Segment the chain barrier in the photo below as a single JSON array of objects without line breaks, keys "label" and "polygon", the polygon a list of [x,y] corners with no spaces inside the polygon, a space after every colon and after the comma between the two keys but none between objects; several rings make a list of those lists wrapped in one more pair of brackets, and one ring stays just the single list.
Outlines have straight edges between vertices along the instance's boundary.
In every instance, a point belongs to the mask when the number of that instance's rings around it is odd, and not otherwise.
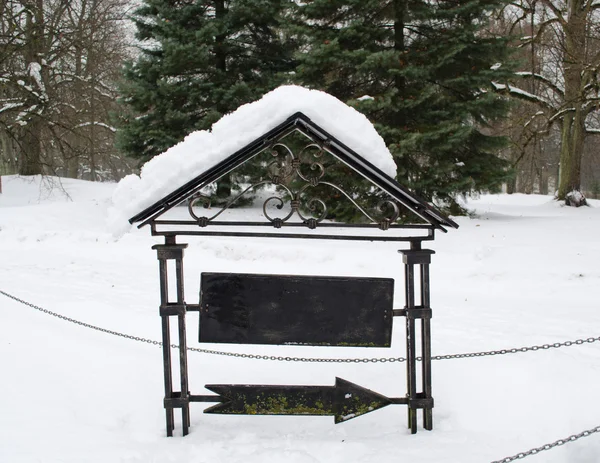
[{"label": "chain barrier", "polygon": [[522,459],[532,455],[535,455],[543,451],[546,451],[565,444],[576,441],[584,437],[588,437],[593,434],[600,432],[600,426],[596,427],[582,432],[581,433],[572,435],[566,438],[557,440],[557,441],[519,453],[502,459],[494,461],[490,463],[509,463],[519,459]]},{"label": "chain barrier", "polygon": [[133,336],[118,332],[99,327],[62,315],[43,308],[0,290],[0,294],[1,294],[11,299],[41,312],[71,323],[105,333],[120,337],[129,339],[154,345],[162,346],[162,342],[152,340],[144,338]]},{"label": "chain barrier", "polygon": [[[251,359],[279,361],[291,361],[315,363],[367,363],[404,362],[407,358],[401,357],[373,358],[322,358],[275,356],[219,351],[192,347],[188,347],[187,350],[201,353]],[[441,360],[469,358],[520,353],[557,348],[596,342],[600,341],[600,337],[584,339],[578,339],[574,341],[570,341],[508,349],[469,353],[432,356],[432,360]],[[134,336],[103,328],[68,317],[51,311],[21,299],[0,289],[0,294],[29,307],[46,314],[77,325],[101,332],[124,338],[157,346],[162,346],[162,342],[141,337]],[[594,428],[551,443],[522,452],[515,455],[491,462],[492,463],[510,463],[516,460],[537,454],[596,433],[600,432],[600,426]],[[171,344],[171,348],[179,348],[177,344]],[[416,360],[422,360],[419,356]]]},{"label": "chain barrier", "polygon": [[[315,363],[383,363],[406,362],[406,357],[360,358],[324,358],[277,356],[220,351],[193,347],[188,347],[187,351],[216,355],[248,359],[278,361],[285,361]],[[432,360],[442,360],[470,358],[521,353],[556,348],[599,342],[600,336],[569,341],[507,349],[467,353],[440,355],[432,356]],[[162,346],[162,342],[141,337],[134,336],[96,326],[53,312],[21,299],[0,289],[1,294],[11,299],[41,312],[71,323],[101,332],[136,341],[158,346]],[[178,344],[171,344],[171,348],[178,348]],[[422,360],[421,356],[417,358],[418,362]]]}]

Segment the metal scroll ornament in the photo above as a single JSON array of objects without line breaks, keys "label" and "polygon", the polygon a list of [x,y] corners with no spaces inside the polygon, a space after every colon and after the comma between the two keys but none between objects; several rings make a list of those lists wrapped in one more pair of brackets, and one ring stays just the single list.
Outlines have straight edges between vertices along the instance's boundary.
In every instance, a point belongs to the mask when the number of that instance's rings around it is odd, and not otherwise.
[{"label": "metal scroll ornament", "polygon": [[[263,202],[262,208],[264,216],[275,228],[281,228],[284,224],[297,215],[308,228],[313,229],[328,216],[327,203],[315,193],[311,195],[311,191],[320,186],[326,186],[334,190],[349,201],[370,223],[378,225],[380,229],[386,230],[401,216],[398,204],[390,199],[381,201],[375,209],[378,214],[370,214],[362,207],[340,186],[325,179],[327,170],[321,159],[325,151],[324,145],[312,143],[304,147],[298,156],[285,144],[279,142],[272,145],[269,150],[273,160],[266,165],[268,179],[257,182],[249,186],[230,200],[218,211],[210,216],[198,216],[193,209],[201,206],[206,209],[210,208],[210,197],[200,193],[192,197],[188,205],[189,213],[201,227],[206,227],[248,193],[263,186],[274,185],[278,191]],[[282,217],[275,217],[268,211],[274,209],[281,210],[289,206],[289,211]]]}]

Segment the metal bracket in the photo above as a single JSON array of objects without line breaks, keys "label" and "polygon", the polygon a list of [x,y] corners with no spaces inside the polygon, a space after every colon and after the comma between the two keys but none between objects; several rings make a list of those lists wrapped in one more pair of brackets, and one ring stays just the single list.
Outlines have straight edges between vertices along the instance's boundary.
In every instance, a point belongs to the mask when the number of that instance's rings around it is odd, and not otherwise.
[{"label": "metal bracket", "polygon": [[159,311],[161,316],[172,316],[185,315],[186,311],[186,305],[184,304],[169,303],[169,304],[160,306]]},{"label": "metal bracket", "polygon": [[434,407],[434,399],[430,397],[426,397],[424,393],[418,393],[416,398],[412,399],[408,398],[407,404],[410,409],[430,409]]},{"label": "metal bracket", "polygon": [[187,406],[190,402],[190,398],[189,394],[183,397],[182,396],[181,392],[173,392],[172,397],[164,399],[164,408],[168,409],[179,408],[183,408]]},{"label": "metal bracket", "polygon": [[408,265],[427,264],[431,264],[431,256],[436,253],[433,250],[421,249],[418,250],[399,250],[398,252],[403,255],[403,263]]},{"label": "metal bracket", "polygon": [[187,248],[188,244],[166,244],[164,245],[156,245],[152,246],[152,249],[157,250],[157,258],[160,260],[164,259],[168,260],[173,259],[183,259],[183,251]]},{"label": "metal bracket", "polygon": [[406,317],[409,319],[431,319],[432,317],[432,309],[430,308],[414,308],[410,309],[406,309]]},{"label": "metal bracket", "polygon": [[432,319],[432,308],[416,308],[408,309],[393,309],[393,316],[403,316],[409,319]]}]

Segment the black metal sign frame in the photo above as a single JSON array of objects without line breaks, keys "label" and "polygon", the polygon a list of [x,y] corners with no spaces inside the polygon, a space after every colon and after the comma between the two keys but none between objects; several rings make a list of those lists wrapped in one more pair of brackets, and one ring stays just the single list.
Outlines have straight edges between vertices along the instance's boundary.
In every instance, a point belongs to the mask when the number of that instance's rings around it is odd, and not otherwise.
[{"label": "black metal sign frame", "polygon": [[[217,403],[205,413],[255,414],[332,415],[337,423],[391,404],[407,405],[410,433],[417,433],[417,410],[422,410],[423,428],[433,429],[431,370],[431,318],[429,268],[434,251],[422,248],[422,243],[434,239],[435,230],[446,231],[444,227],[458,228],[454,222],[404,188],[301,113],[296,113],[279,126],[132,218],[129,222],[150,225],[153,236],[164,236],[164,244],[154,245],[159,263],[165,397],[164,401],[167,435],[172,437],[175,426],[174,409],[181,409],[182,435],[188,435],[190,426],[190,402]],[[205,274],[203,290],[206,295],[198,304],[186,304],[184,293],[183,257],[187,244],[177,243],[177,236],[224,236],[381,241],[402,241],[410,243],[410,248],[401,250],[404,270],[404,308],[394,310],[387,295],[381,300],[371,296],[371,302],[382,317],[404,317],[406,334],[406,393],[404,397],[388,398],[337,377],[335,386],[218,385],[205,386],[217,395],[191,395],[188,382],[186,314],[195,311],[201,312],[200,338],[206,341],[256,343],[340,344],[359,345],[371,342],[375,345],[388,345],[386,331],[375,324],[370,328],[380,332],[371,340],[361,340],[348,333],[327,339],[313,336],[298,337],[292,328],[277,327],[277,336],[270,337],[262,332],[269,298],[278,297],[274,292],[259,301],[248,300],[248,294],[234,304],[217,291],[210,294],[208,279],[227,286],[227,277]],[[197,213],[194,205],[206,202],[202,189],[267,150],[272,150],[278,145],[284,145],[285,160],[277,159],[269,166],[268,182],[284,194],[267,199],[263,208],[265,221],[249,222],[230,222],[217,220],[221,211],[209,217]],[[356,199],[324,176],[326,166],[318,160],[325,151],[381,191],[384,198],[373,214],[363,208]],[[339,190],[343,200],[350,200],[369,220],[360,224],[326,223],[327,204],[318,197],[306,200],[303,194],[320,184]],[[238,284],[263,284],[269,280],[278,292],[301,290],[300,304],[306,307],[307,284],[313,282],[316,286],[327,282],[315,277],[233,275]],[[316,159],[308,161],[312,175],[302,170],[302,157],[295,155],[282,140],[296,130],[310,139],[309,147],[316,149]],[[278,229],[285,227],[307,227],[308,233],[230,231],[234,227],[262,227],[266,225]],[[173,207],[187,201],[191,220],[166,220],[161,217]],[[171,323],[176,323],[178,343],[178,385],[174,383]],[[266,207],[268,201],[276,201],[278,210],[289,205],[290,214],[279,218],[269,216]],[[421,224],[407,224],[398,216],[401,207],[421,219]],[[259,327],[239,327],[244,316],[262,320]],[[355,233],[316,233],[316,227],[327,231],[328,227],[353,229]],[[237,328],[236,335],[223,334],[222,320]],[[169,261],[175,262],[175,275],[170,280],[167,269]],[[390,294],[389,288],[365,292]],[[295,304],[291,297],[281,296],[285,304]],[[422,358],[421,368],[417,368],[417,348]],[[381,230],[379,235],[372,235],[373,228]],[[323,299],[323,307],[332,306]],[[214,310],[211,303],[221,304]],[[295,215],[300,221],[289,220]]]},{"label": "black metal sign frame", "polygon": [[[183,260],[186,244],[176,244],[173,238],[169,238],[170,243],[153,246],[158,255],[160,274],[161,302],[160,313],[162,320],[165,400],[167,436],[172,436],[175,428],[174,410],[178,408],[182,410],[182,435],[188,435],[190,423],[189,404],[193,402],[212,402],[227,403],[233,400],[226,394],[217,396],[195,395],[190,393],[188,381],[186,322],[186,312],[203,310],[201,304],[187,304],[184,297]],[[403,309],[392,310],[392,315],[405,317],[406,341],[406,359],[407,392],[405,397],[397,398],[387,398],[387,403],[406,404],[408,409],[408,426],[412,433],[417,433],[417,410],[423,409],[423,427],[427,430],[433,429],[433,403],[431,379],[431,319],[429,275],[429,267],[433,251],[421,248],[413,241],[411,249],[399,251],[403,258],[405,281],[405,304]],[[179,355],[179,391],[173,383],[173,369],[171,351],[171,320],[176,320],[178,329]],[[166,263],[170,260],[175,262],[175,282],[176,302],[169,302],[169,282]],[[325,413],[339,417],[340,413],[336,411],[339,403],[331,402]],[[417,367],[417,346],[420,347],[422,360],[420,371]],[[314,399],[305,400],[305,406],[309,407]],[[420,341],[417,337],[417,324],[420,324]],[[255,411],[250,414],[266,414]],[[299,413],[301,415],[309,415],[314,413]]]}]

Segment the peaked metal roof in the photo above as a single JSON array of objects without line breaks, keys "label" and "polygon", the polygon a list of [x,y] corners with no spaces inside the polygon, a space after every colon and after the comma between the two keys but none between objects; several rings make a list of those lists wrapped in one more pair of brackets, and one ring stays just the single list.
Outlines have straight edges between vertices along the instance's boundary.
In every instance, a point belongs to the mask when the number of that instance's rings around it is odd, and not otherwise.
[{"label": "peaked metal roof", "polygon": [[215,181],[252,157],[258,154],[270,146],[273,141],[296,130],[301,132],[313,139],[325,144],[329,152],[374,184],[386,192],[393,198],[431,225],[440,230],[445,231],[444,227],[458,228],[458,224],[453,221],[428,203],[411,192],[315,123],[301,112],[297,112],[282,123],[198,176],[139,213],[128,220],[132,224],[142,222],[137,227],[142,227],[193,195],[199,190]]}]

